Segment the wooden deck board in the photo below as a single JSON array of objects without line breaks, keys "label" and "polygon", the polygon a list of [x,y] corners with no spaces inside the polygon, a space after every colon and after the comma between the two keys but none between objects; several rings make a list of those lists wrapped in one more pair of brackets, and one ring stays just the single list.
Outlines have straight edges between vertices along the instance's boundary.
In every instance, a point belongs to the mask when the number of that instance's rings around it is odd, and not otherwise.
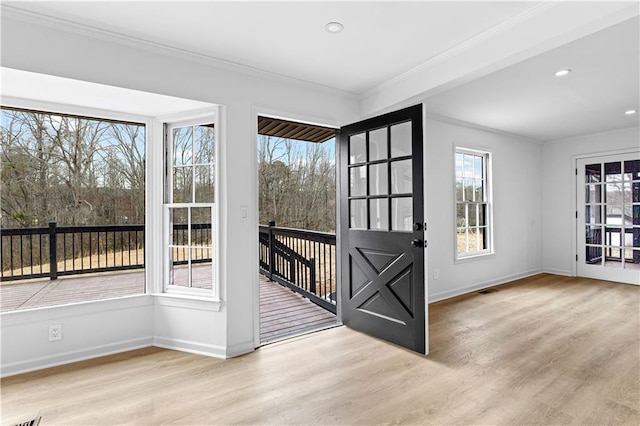
[{"label": "wooden deck board", "polygon": [[[118,297],[143,293],[145,286],[144,271],[128,271],[126,272],[91,274],[76,276],[65,276],[53,281],[46,279],[1,283],[0,288],[0,313],[17,310]],[[275,282],[271,282],[260,274],[260,315],[261,319],[260,334],[262,342],[267,342],[315,328],[322,328],[336,323],[336,316],[299,295]],[[205,286],[211,276],[211,269],[205,266],[193,268],[193,278],[194,286],[201,287]],[[183,279],[187,273],[186,268],[175,268],[174,273],[177,280]]]}]

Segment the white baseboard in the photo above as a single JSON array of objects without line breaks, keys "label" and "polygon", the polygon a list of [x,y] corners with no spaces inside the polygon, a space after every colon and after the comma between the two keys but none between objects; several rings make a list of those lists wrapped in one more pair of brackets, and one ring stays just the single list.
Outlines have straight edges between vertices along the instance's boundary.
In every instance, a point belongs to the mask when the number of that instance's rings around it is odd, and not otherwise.
[{"label": "white baseboard", "polygon": [[571,277],[574,276],[572,271],[563,270],[551,268],[545,268],[541,271],[544,273],[547,273],[556,275],[567,276]]},{"label": "white baseboard", "polygon": [[428,303],[432,303],[444,300],[490,287],[525,278],[539,274],[544,271],[541,269],[535,269],[520,273],[502,277],[495,279],[473,284],[473,285],[441,292],[430,295],[428,299]]},{"label": "white baseboard", "polygon": [[226,358],[230,358],[246,354],[255,351],[254,341],[247,341],[242,343],[229,346],[227,346],[226,351]]},{"label": "white baseboard", "polygon": [[153,337],[153,346],[168,349],[180,351],[223,359],[227,359],[227,350],[224,346],[204,344],[202,343],[178,339],[174,339],[162,337]]},{"label": "white baseboard", "polygon": [[153,340],[151,337],[144,337],[105,345],[97,346],[76,351],[69,352],[3,365],[0,368],[0,377],[6,377],[29,372],[71,363],[119,353],[143,348],[152,346]]}]

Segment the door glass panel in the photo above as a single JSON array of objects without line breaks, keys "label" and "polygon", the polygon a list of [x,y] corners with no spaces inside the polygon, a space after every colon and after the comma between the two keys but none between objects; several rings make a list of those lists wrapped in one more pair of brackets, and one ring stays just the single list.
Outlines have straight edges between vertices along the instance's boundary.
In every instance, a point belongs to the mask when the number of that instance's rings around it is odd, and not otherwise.
[{"label": "door glass panel", "polygon": [[387,128],[385,127],[380,129],[374,130],[369,132],[369,161],[374,161],[378,160],[387,159]]},{"label": "door glass panel", "polygon": [[349,169],[350,181],[350,196],[362,196],[366,195],[366,184],[367,180],[366,175],[366,166],[360,166]]},{"label": "door glass panel", "polygon": [[595,265],[596,264],[601,264],[602,262],[602,248],[600,247],[588,246],[585,247],[586,253],[586,263],[589,264]]},{"label": "door glass panel", "polygon": [[621,168],[622,166],[621,162],[614,162],[610,163],[604,163],[605,177],[605,182],[622,182],[622,172]]},{"label": "door glass panel", "polygon": [[621,246],[622,243],[621,228],[617,227],[605,227],[605,244],[611,246]]},{"label": "door glass panel", "polygon": [[601,205],[587,205],[585,208],[585,223],[590,224],[601,224],[602,222],[601,209]]},{"label": "door glass panel", "polygon": [[624,162],[624,169],[625,175],[629,175],[624,179],[633,180],[640,180],[640,160],[632,160]]},{"label": "door glass panel", "polygon": [[586,183],[602,182],[601,175],[601,164],[599,163],[597,164],[585,165],[585,179]]},{"label": "door glass panel", "polygon": [[367,215],[366,211],[367,205],[367,200],[350,200],[350,229],[367,229]]},{"label": "door glass panel", "polygon": [[362,163],[366,161],[366,138],[365,133],[360,133],[349,137],[349,164]]},{"label": "door glass panel", "polygon": [[611,225],[622,225],[622,206],[612,205],[609,204],[605,206],[606,214],[605,223]]},{"label": "door glass panel", "polygon": [[391,126],[391,156],[392,158],[404,156],[410,156],[412,153],[411,145],[412,139],[411,121]]},{"label": "door glass panel", "polygon": [[636,269],[640,270],[640,250],[625,249],[624,254],[625,252],[625,269]]},{"label": "door glass panel", "polygon": [[599,184],[591,184],[586,186],[585,201],[587,203],[601,203],[601,198],[602,186]]},{"label": "door glass panel", "polygon": [[370,174],[369,179],[369,195],[384,195],[388,194],[388,181],[387,162],[380,164],[369,165],[369,172]]},{"label": "door glass panel", "polygon": [[391,177],[392,193],[395,194],[412,193],[412,160],[404,160],[391,162]]},{"label": "door glass panel", "polygon": [[410,197],[403,197],[401,198],[392,198],[391,201],[392,226],[392,230],[397,231],[413,231],[413,199]]},{"label": "door glass panel", "polygon": [[623,198],[622,183],[609,183],[605,185],[605,200],[604,202],[612,204],[622,204]]},{"label": "door glass panel", "polygon": [[632,185],[632,202],[635,203],[640,203],[640,182],[633,182]]},{"label": "door glass panel", "polygon": [[599,245],[602,244],[602,227],[598,226],[586,226],[586,243],[589,244]]},{"label": "door glass panel", "polygon": [[385,230],[385,231],[389,229],[389,222],[388,201],[387,197],[382,199],[369,199],[369,210],[370,228],[368,229],[375,230]]}]

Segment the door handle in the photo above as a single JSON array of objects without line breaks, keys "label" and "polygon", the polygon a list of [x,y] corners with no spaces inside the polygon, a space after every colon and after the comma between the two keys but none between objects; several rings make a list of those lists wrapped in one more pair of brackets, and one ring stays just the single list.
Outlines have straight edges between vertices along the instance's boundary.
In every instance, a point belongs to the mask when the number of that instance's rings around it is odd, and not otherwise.
[{"label": "door handle", "polygon": [[424,244],[422,240],[418,239],[415,239],[411,241],[411,244],[412,246],[417,248],[424,247]]}]

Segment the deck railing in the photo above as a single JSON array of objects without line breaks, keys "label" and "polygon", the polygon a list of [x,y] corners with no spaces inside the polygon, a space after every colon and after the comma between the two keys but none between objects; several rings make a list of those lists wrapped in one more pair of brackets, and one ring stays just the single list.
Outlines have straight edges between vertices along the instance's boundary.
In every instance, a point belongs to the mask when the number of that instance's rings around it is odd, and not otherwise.
[{"label": "deck railing", "polygon": [[273,221],[268,225],[259,225],[259,250],[260,272],[271,279],[284,285],[308,298],[315,303],[336,314],[336,234],[325,233],[291,228],[276,227]]},{"label": "deck railing", "polygon": [[[59,226],[52,221],[48,227],[1,229],[0,248],[1,258],[0,281],[8,281],[47,277],[53,281],[59,276],[136,269],[144,268],[144,249],[145,235],[144,225]],[[336,313],[336,234],[280,227],[271,221],[270,225],[260,225],[259,234],[260,272],[272,279],[303,295],[331,312]],[[192,237],[201,241],[211,241],[211,224],[191,224]],[[174,242],[186,240],[189,230],[186,224],[174,225]],[[192,263],[211,262],[210,254],[203,252],[192,259]],[[174,264],[186,264],[186,251],[183,256],[177,255]]]}]

